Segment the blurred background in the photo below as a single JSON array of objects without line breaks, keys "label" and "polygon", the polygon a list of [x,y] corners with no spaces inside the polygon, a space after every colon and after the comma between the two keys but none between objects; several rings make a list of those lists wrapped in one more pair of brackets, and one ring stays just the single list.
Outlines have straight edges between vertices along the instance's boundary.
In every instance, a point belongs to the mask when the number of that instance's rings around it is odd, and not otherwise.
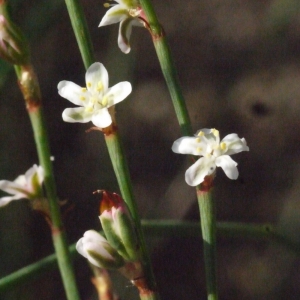
[{"label": "blurred background", "polygon": [[[247,140],[251,151],[234,157],[239,164],[240,175],[237,181],[231,181],[218,169],[215,185],[218,221],[260,222],[276,224],[282,233],[295,242],[300,242],[300,149],[300,63],[300,2],[296,0],[163,0],[153,0],[154,5],[169,40],[192,121],[194,131],[205,127],[219,129],[222,137],[233,132]],[[106,10],[101,1],[83,0],[83,4],[91,34],[97,60],[104,64],[110,74],[110,86],[127,79],[134,86],[131,96],[117,106],[117,119],[128,157],[136,197],[143,218],[160,219],[181,219],[198,220],[199,215],[194,188],[189,187],[184,180],[184,173],[188,165],[186,156],[174,154],[171,150],[172,142],[181,136],[169,95],[147,30],[134,27],[131,39],[132,51],[127,56],[119,50],[117,44],[118,25],[97,28]],[[29,1],[11,0],[12,17],[25,32],[30,42],[33,64],[39,77],[50,138],[59,198],[68,202],[62,208],[69,241],[76,242],[87,229],[100,229],[98,218],[99,197],[91,194],[96,189],[118,190],[102,134],[98,132],[85,133],[92,124],[69,124],[62,121],[61,116],[63,109],[72,105],[57,94],[57,83],[62,80],[69,80],[83,86],[85,71],[71,26],[64,2],[60,0],[33,0]],[[221,300],[250,299],[297,299],[300,292],[300,258],[289,249],[269,241],[223,237],[218,237],[218,257],[220,296]],[[159,237],[149,239],[154,267],[162,299],[205,299],[205,282],[201,240],[195,237],[169,238],[162,233]],[[29,121],[13,70],[9,65],[0,61],[0,179],[13,180],[38,161]],[[31,211],[25,201],[18,201],[0,210],[0,278],[53,252],[49,228],[42,217]],[[49,272],[37,280],[1,295],[0,300],[25,299],[65,299],[58,272]],[[91,274],[85,261],[81,258],[76,261],[76,271],[82,299],[96,299],[90,280]],[[113,273],[114,283],[122,300],[137,299],[133,286]]]}]

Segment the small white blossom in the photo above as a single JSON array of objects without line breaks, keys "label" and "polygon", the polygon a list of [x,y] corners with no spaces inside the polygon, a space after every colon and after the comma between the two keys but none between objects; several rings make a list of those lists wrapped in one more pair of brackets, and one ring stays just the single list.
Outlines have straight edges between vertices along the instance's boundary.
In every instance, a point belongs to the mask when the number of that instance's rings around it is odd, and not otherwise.
[{"label": "small white blossom", "polygon": [[105,128],[111,125],[112,121],[108,108],[122,101],[131,93],[132,89],[130,82],[121,82],[110,88],[108,87],[109,83],[108,74],[106,68],[100,63],[98,62],[91,65],[88,69],[85,77],[86,83],[86,87],[83,88],[72,82],[68,81],[61,81],[58,85],[58,92],[60,95],[76,105],[81,106],[76,108],[68,108],[64,110],[62,117],[65,122],[76,123],[74,122],[85,123],[91,121],[96,126],[100,128]]},{"label": "small white blossom", "polygon": [[105,3],[105,7],[111,7],[106,13],[100,22],[99,27],[108,25],[120,22],[118,38],[118,45],[122,52],[126,53],[126,54],[130,52],[131,48],[130,47],[129,40],[132,30],[132,26],[143,26],[143,22],[138,18],[141,14],[142,10],[138,1],[136,0],[114,0],[118,4],[113,4]]},{"label": "small white blossom", "polygon": [[27,199],[34,200],[43,198],[42,184],[44,180],[44,172],[42,166],[33,165],[33,167],[31,168],[23,175],[18,176],[14,181],[0,180],[0,189],[14,196],[8,196],[0,198],[0,207],[4,206],[13,200],[23,199]]},{"label": "small white blossom", "polygon": [[204,181],[205,176],[210,175],[215,171],[216,167],[221,167],[229,179],[237,179],[238,175],[237,163],[228,156],[244,151],[250,151],[244,138],[240,139],[236,134],[230,134],[224,137],[224,138],[220,143],[219,131],[215,129],[201,129],[196,133],[195,137],[182,137],[175,141],[172,147],[172,151],[176,153],[187,154],[201,156],[185,173],[185,179],[187,183],[192,186],[198,185]]},{"label": "small white blossom", "polygon": [[77,251],[83,256],[89,260],[89,262],[98,267],[103,268],[119,268],[124,265],[124,259],[119,255],[115,249],[111,247],[107,240],[97,232],[93,230],[89,230],[84,233],[82,238],[77,242],[76,247]]}]

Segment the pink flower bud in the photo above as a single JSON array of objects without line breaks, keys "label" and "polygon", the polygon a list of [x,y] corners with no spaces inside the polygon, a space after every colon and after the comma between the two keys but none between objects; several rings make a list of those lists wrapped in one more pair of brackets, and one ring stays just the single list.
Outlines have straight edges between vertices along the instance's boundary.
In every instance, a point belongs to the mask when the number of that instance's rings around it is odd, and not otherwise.
[{"label": "pink flower bud", "polygon": [[6,61],[13,64],[19,65],[23,65],[28,63],[29,59],[29,53],[28,44],[24,36],[18,27],[8,19],[6,12],[6,4],[0,1],[0,57]]}]

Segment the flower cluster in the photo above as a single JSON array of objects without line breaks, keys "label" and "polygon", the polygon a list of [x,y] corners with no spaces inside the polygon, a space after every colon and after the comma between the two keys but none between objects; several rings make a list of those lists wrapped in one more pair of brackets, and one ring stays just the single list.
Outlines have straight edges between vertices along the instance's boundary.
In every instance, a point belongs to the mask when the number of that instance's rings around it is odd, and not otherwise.
[{"label": "flower cluster", "polygon": [[101,63],[98,62],[91,65],[88,69],[85,77],[86,83],[86,87],[81,87],[74,83],[69,81],[61,81],[58,85],[58,92],[60,95],[76,105],[81,106],[76,108],[69,108],[65,109],[62,115],[64,121],[74,123],[74,122],[85,123],[91,121],[96,126],[100,128],[106,128],[112,124],[112,117],[109,108],[122,101],[131,93],[132,89],[130,82],[121,82],[110,88],[108,87],[109,81],[107,70]]},{"label": "flower cluster", "polygon": [[172,151],[176,153],[203,156],[195,162],[185,173],[185,179],[188,185],[195,186],[201,184],[204,180],[205,176],[212,175],[215,171],[216,167],[221,167],[229,179],[237,179],[239,173],[237,167],[237,163],[229,156],[244,151],[250,151],[244,138],[240,139],[236,134],[230,134],[226,136],[220,141],[219,131],[215,129],[200,129],[195,135],[195,137],[182,137],[175,141],[172,147]]},{"label": "flower cluster", "polygon": [[35,200],[42,200],[43,196],[42,184],[44,180],[44,172],[41,166],[34,165],[23,175],[18,176],[14,181],[2,180],[0,182],[0,189],[7,193],[13,196],[7,196],[0,198],[0,207],[7,205],[10,202],[14,200],[24,199]]},{"label": "flower cluster", "polygon": [[136,0],[114,0],[118,4],[113,4],[105,3],[105,7],[111,7],[106,13],[100,22],[99,27],[108,25],[120,22],[118,40],[118,45],[122,52],[126,53],[126,54],[130,52],[131,48],[130,47],[129,40],[132,30],[132,26],[143,26],[143,21],[139,18],[142,14],[142,10],[138,1]]},{"label": "flower cluster", "polygon": [[[77,251],[86,258],[96,267],[110,269],[118,269],[122,267],[126,269],[126,265],[130,264],[130,275],[139,276],[140,273],[133,272],[132,263],[138,262],[140,258],[140,254],[136,235],[132,220],[125,203],[121,197],[114,193],[110,193],[102,190],[102,197],[100,220],[106,238],[94,230],[90,230],[84,233],[83,237],[77,242],[76,247]],[[139,267],[135,271],[140,272]]]}]

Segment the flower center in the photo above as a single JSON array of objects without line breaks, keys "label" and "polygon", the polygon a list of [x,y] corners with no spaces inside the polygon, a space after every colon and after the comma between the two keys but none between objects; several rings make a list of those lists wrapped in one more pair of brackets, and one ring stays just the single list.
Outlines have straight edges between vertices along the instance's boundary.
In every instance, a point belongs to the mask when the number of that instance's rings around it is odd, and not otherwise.
[{"label": "flower center", "polygon": [[137,17],[139,16],[141,12],[141,8],[137,7],[139,8],[134,8],[128,9],[128,12],[131,17]]},{"label": "flower center", "polygon": [[108,95],[103,95],[105,91],[104,90],[104,86],[102,82],[103,81],[99,81],[95,84],[90,82],[87,82],[87,88],[83,88],[81,89],[82,93],[82,95],[80,95],[80,100],[84,101],[89,100],[87,104],[83,106],[85,106],[85,111],[89,113],[93,113],[95,111],[106,107],[109,105],[112,95],[106,96]]}]

